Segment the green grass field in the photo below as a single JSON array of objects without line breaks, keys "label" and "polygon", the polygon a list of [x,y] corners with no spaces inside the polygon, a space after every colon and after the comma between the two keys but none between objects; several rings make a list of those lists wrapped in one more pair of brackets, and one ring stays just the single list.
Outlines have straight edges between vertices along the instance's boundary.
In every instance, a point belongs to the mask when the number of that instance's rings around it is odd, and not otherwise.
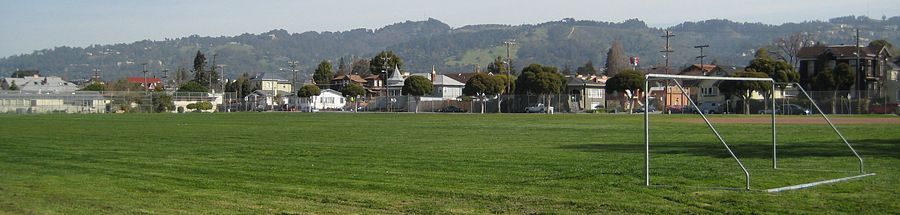
[{"label": "green grass field", "polygon": [[867,171],[879,174],[858,180],[775,194],[764,193],[760,190],[858,174],[856,159],[826,125],[779,125],[780,170],[771,170],[769,126],[757,124],[721,124],[717,126],[753,175],[753,191],[719,189],[744,187],[744,175],[704,124],[680,122],[697,116],[653,116],[653,187],[643,187],[643,123],[641,115],[503,115],[242,113],[234,114],[86,115],[0,115],[0,214],[170,214],[201,213],[276,214],[493,213],[611,213],[615,214],[752,213],[788,214],[793,213],[897,213],[900,209],[900,126],[893,124],[838,125],[866,160]]}]

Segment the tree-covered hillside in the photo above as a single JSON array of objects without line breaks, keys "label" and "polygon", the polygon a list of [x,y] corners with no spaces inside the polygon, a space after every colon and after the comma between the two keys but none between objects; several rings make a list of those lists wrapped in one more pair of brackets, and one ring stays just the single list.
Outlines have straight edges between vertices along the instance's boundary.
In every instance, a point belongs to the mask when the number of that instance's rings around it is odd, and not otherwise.
[{"label": "tree-covered hillside", "polygon": [[[273,30],[265,33],[215,37],[191,36],[160,41],[140,41],[128,44],[96,45],[85,47],[58,47],[0,59],[0,75],[6,76],[16,70],[37,69],[48,75],[60,75],[70,79],[88,78],[98,67],[102,72],[103,78],[108,80],[139,75],[144,62],[154,76],[162,76],[162,69],[168,69],[171,77],[178,68],[190,70],[194,54],[199,50],[207,54],[209,60],[224,66],[225,75],[232,78],[241,73],[275,72],[289,78],[288,61],[300,61],[301,75],[311,75],[314,67],[323,60],[331,60],[336,67],[342,63],[349,65],[356,59],[368,59],[383,50],[392,50],[404,59],[403,70],[415,72],[429,72],[434,65],[439,72],[453,73],[472,70],[477,64],[483,69],[498,56],[506,56],[504,41],[516,40],[518,44],[511,50],[516,68],[532,63],[576,67],[590,60],[600,66],[605,64],[606,54],[613,41],[620,40],[629,56],[640,56],[642,67],[658,65],[665,61],[660,52],[666,44],[662,37],[666,29],[648,27],[644,22],[635,19],[617,23],[566,19],[534,25],[478,25],[453,28],[439,20],[431,19],[425,21],[409,21],[374,30],[360,29],[338,32],[317,32],[291,33],[284,30]],[[813,40],[823,44],[854,44],[855,29],[859,28],[865,45],[869,40],[886,39],[895,44],[900,43],[900,16],[881,20],[849,16],[823,21],[770,25],[754,23],[739,23],[726,20],[713,20],[683,23],[669,28],[676,36],[672,38],[671,45],[675,52],[669,57],[674,68],[697,62],[695,58],[700,52],[692,46],[711,45],[705,51],[707,62],[715,61],[727,65],[744,65],[752,58],[754,49],[772,44],[775,39],[797,33],[803,33]]]}]

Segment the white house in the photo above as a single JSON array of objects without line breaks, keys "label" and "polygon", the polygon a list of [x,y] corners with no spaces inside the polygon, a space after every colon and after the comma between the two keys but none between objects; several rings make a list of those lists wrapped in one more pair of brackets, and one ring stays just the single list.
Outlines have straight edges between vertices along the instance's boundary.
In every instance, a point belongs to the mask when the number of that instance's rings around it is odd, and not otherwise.
[{"label": "white house", "polygon": [[289,98],[293,96],[290,92],[282,91],[261,90],[257,90],[244,97],[245,103],[251,105],[251,109],[258,110],[275,110],[282,109],[281,106],[285,105],[290,104]]},{"label": "white house", "polygon": [[435,75],[433,82],[434,88],[434,92],[432,96],[444,100],[454,100],[459,97],[463,95],[462,91],[465,86],[465,84],[456,80],[445,75]]},{"label": "white house", "polygon": [[328,89],[324,89],[319,96],[315,96],[310,99],[300,98],[300,110],[306,110],[313,109],[317,110],[328,109],[333,110],[342,109],[346,106],[347,102],[340,92],[334,90]]}]

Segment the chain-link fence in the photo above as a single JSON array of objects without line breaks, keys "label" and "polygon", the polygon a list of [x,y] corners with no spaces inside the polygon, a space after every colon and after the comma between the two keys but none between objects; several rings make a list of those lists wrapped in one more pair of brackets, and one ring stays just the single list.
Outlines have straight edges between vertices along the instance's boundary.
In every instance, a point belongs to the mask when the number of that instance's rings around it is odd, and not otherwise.
[{"label": "chain-link fence", "polygon": [[[154,112],[223,111],[227,106],[228,99],[235,98],[234,93],[163,92],[107,91],[102,92],[88,91],[62,92],[16,91],[0,91],[0,113],[30,114],[45,113],[150,113]],[[192,109],[187,106],[198,103],[209,103],[210,109],[200,108]]]},{"label": "chain-link fence", "polygon": [[[551,111],[555,113],[591,113],[602,112],[615,113],[628,112],[632,105],[636,113],[644,110],[643,99],[628,100],[624,95],[613,94],[588,97],[578,94],[528,95],[510,95],[478,97],[463,96],[454,98],[402,96],[378,96],[354,98],[345,98],[338,95],[307,98],[299,98],[292,96],[270,96],[253,94],[241,97],[234,93],[160,92],[95,92],[83,91],[60,93],[16,91],[0,91],[0,113],[28,114],[33,113],[96,113],[213,112],[280,111],[308,111],[412,112],[473,113],[545,113]],[[840,91],[818,91],[808,92],[812,101],[798,90],[786,90],[783,94],[776,95],[774,111],[779,114],[814,114],[819,113],[812,104],[813,100],[825,114],[894,114],[899,112],[896,98],[856,96],[854,92]],[[757,96],[745,102],[735,97],[697,103],[704,112],[732,114],[764,114],[773,111],[768,96]],[[694,107],[664,107],[660,98],[651,97],[650,112],[679,113],[694,113]],[[199,107],[198,103],[209,103],[207,108]]]},{"label": "chain-link fence", "polygon": [[[813,105],[813,101],[824,114],[842,114],[846,115],[859,114],[900,114],[897,98],[888,97],[877,97],[850,91],[807,91],[808,96],[798,89],[788,89],[783,92],[777,91],[775,98],[775,108],[773,109],[770,95],[756,95],[745,102],[742,98],[733,96],[728,98],[722,97],[715,99],[698,102],[699,109],[705,113],[724,114],[770,114],[774,110],[776,114],[793,115],[819,114],[819,110]],[[666,112],[685,113],[693,113],[697,110],[692,106],[664,108]],[[696,101],[696,95],[691,97]]]}]

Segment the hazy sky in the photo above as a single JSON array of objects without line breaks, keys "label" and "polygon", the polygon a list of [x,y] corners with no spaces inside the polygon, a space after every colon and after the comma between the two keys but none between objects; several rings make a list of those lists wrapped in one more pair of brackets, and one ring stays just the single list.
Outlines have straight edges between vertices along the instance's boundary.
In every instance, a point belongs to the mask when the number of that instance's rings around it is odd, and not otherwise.
[{"label": "hazy sky", "polygon": [[158,40],[188,36],[194,34],[205,36],[237,35],[244,33],[259,33],[274,29],[285,29],[291,32],[318,31],[340,31],[358,28],[378,28],[389,24],[410,20],[421,20],[432,17],[456,27],[473,24],[509,24],[538,23],[570,17],[580,19],[617,22],[636,17],[655,27],[664,27],[683,22],[722,18],[738,21],[777,24],[810,20],[819,20],[848,15],[867,15],[873,18],[900,16],[900,0],[751,0],[739,1],[715,0],[534,0],[524,1],[502,0],[318,0],[256,0],[252,1],[218,0],[0,0],[0,57],[33,52],[31,51],[63,45],[80,47],[95,44],[128,43],[145,39]]}]

